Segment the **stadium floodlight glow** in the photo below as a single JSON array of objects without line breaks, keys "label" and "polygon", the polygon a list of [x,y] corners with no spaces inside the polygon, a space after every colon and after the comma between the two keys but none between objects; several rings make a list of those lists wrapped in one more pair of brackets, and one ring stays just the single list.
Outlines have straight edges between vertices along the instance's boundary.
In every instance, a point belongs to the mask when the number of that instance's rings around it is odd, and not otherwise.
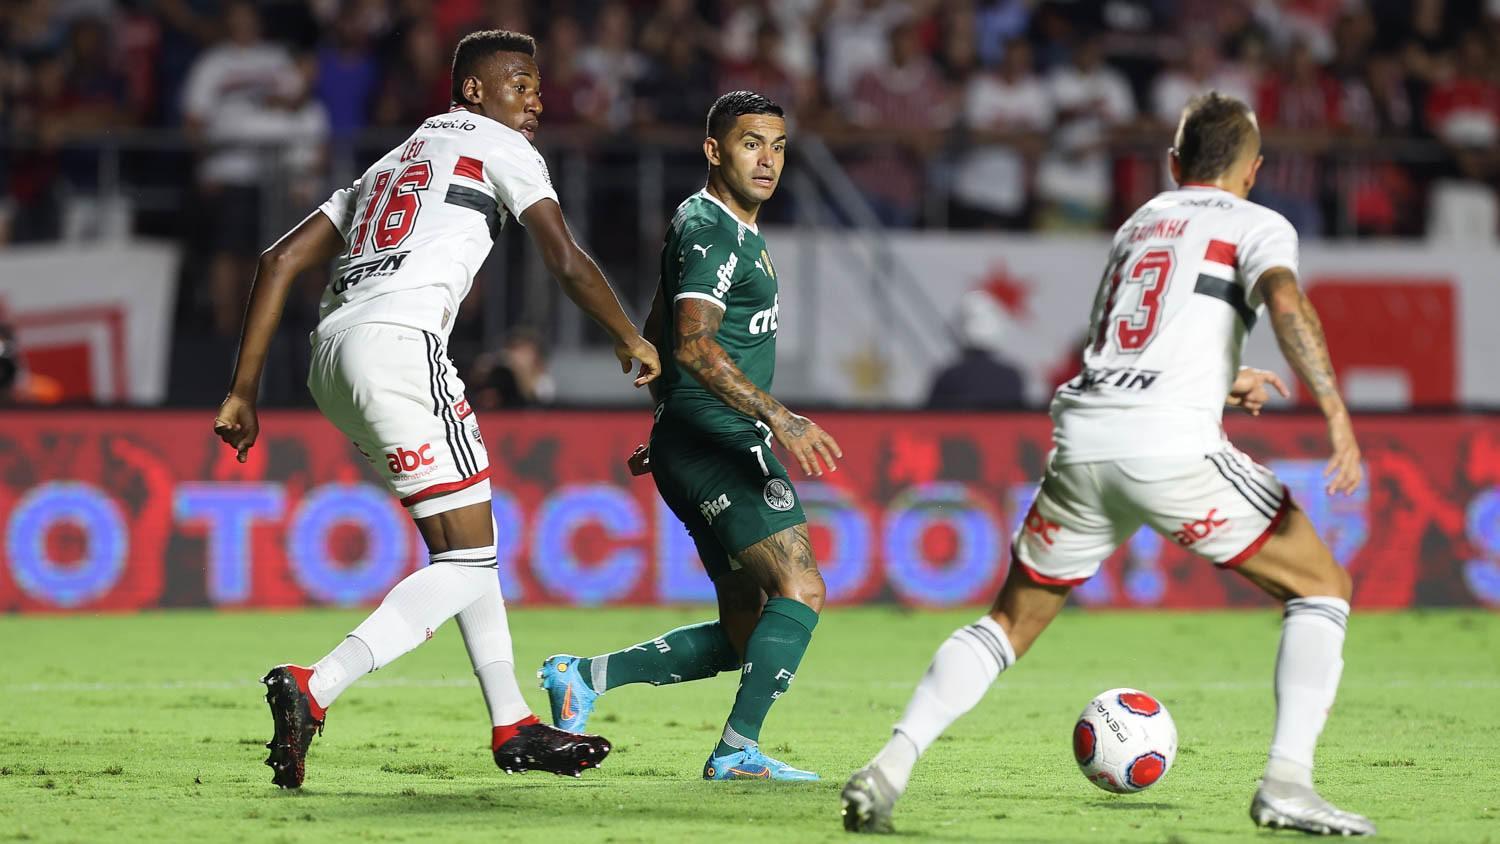
[{"label": "stadium floodlight glow", "polygon": [[[12,511],[6,534],[6,552],[14,581],[21,590],[34,599],[59,607],[77,607],[107,595],[118,583],[125,572],[130,539],[124,516],[111,496],[89,483],[69,481],[43,483],[22,496]],[[75,562],[62,562],[51,558],[47,548],[47,535],[59,523],[73,524],[84,534],[86,550],[83,558]]]},{"label": "stadium floodlight glow", "polygon": [[[992,509],[965,484],[953,482],[936,482],[914,486],[898,494],[886,512],[883,545],[891,586],[907,602],[937,606],[954,606],[976,601],[993,590],[1003,545],[1001,522]],[[957,550],[951,563],[941,564],[926,557],[921,543],[928,530],[939,525],[948,525],[957,537]]]},{"label": "stadium floodlight glow", "polygon": [[[364,603],[382,596],[407,570],[410,557],[406,514],[382,488],[369,483],[327,484],[314,488],[299,503],[287,527],[287,553],[293,578],[313,597],[321,601],[346,606]],[[362,558],[349,565],[338,564],[328,552],[328,536],[340,524],[354,524],[366,534],[366,552]]]},{"label": "stadium floodlight glow", "polygon": [[206,595],[213,605],[247,603],[252,597],[251,527],[255,520],[280,520],[285,506],[285,493],[282,483],[210,483],[181,483],[175,488],[173,505],[175,519],[185,522],[201,520],[206,523]]},{"label": "stadium floodlight glow", "polygon": [[644,516],[636,499],[620,487],[600,483],[565,486],[545,499],[536,516],[533,547],[533,572],[541,584],[553,595],[583,605],[596,605],[623,598],[639,583],[647,568],[646,554],[641,549],[619,548],[609,553],[597,564],[585,564],[573,553],[572,542],[577,531],[589,523],[599,524],[613,541],[641,540],[646,528]]}]

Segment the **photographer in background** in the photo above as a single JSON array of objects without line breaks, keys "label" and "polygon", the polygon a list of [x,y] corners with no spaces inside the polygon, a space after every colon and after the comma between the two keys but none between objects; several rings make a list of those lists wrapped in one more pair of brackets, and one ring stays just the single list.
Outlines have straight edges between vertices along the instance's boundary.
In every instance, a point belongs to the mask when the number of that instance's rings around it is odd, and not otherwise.
[{"label": "photographer in background", "polygon": [[10,406],[24,404],[56,404],[61,401],[63,392],[61,384],[51,377],[28,372],[24,368],[13,328],[8,324],[0,323],[0,406]]}]

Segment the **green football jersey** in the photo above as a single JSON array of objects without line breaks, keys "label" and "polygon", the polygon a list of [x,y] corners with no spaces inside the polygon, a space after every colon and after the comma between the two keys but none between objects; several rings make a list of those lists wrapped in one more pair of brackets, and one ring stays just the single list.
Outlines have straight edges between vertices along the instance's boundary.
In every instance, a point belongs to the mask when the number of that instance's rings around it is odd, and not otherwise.
[{"label": "green football jersey", "polygon": [[725,415],[748,419],[710,394],[692,375],[668,357],[676,342],[675,306],[683,298],[701,298],[725,310],[716,340],[750,381],[767,393],[772,389],[779,310],[775,270],[757,228],[739,221],[724,204],[703,190],[686,199],[676,211],[664,240],[660,267],[662,291],[667,312],[656,344],[668,362],[657,384],[661,412],[704,429],[726,420]]}]

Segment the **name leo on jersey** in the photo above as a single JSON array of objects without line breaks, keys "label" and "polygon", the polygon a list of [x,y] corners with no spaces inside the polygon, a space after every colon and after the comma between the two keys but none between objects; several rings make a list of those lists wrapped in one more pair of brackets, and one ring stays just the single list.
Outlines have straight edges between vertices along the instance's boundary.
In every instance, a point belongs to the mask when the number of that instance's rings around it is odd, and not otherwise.
[{"label": "name leo on jersey", "polygon": [[384,256],[375,260],[351,266],[334,284],[332,290],[335,295],[341,294],[350,287],[365,279],[378,276],[390,275],[399,270],[410,253],[409,250]]},{"label": "name leo on jersey", "polygon": [[1162,371],[1138,369],[1125,367],[1101,367],[1086,369],[1066,385],[1068,389],[1080,392],[1087,392],[1103,387],[1145,390],[1149,389],[1160,375]]}]

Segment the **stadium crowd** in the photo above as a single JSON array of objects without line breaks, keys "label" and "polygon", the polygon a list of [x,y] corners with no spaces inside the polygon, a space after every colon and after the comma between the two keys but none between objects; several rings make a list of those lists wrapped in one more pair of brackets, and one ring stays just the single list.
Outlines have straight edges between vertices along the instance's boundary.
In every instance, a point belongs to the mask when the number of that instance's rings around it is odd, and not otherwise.
[{"label": "stadium crowd", "polygon": [[662,178],[663,216],[702,174],[698,147],[705,105],[721,90],[752,88],[786,104],[799,137],[821,139],[878,218],[888,226],[1090,231],[1109,228],[1166,182],[1163,147],[1181,107],[1193,93],[1214,87],[1253,103],[1266,133],[1268,164],[1253,198],[1284,213],[1303,234],[1495,238],[1500,159],[1500,0],[470,0],[11,0],[0,11],[0,244],[127,233],[177,237],[187,246],[184,278],[202,278],[179,307],[178,328],[234,337],[254,255],[271,238],[428,116],[448,108],[451,47],[466,31],[497,26],[538,36],[545,112],[539,143],[559,170],[558,144],[587,165],[593,244],[615,275],[632,276],[658,236],[621,232],[613,208],[636,206],[643,148],[653,145],[691,179]]},{"label": "stadium crowd", "polygon": [[[527,2],[521,0],[18,0],[0,8],[0,125],[6,138],[3,186],[7,240],[52,238],[66,225],[63,198],[90,194],[101,177],[88,140],[127,128],[179,129],[200,145],[198,186],[240,208],[224,222],[254,229],[259,162],[232,142],[284,142],[304,201],[323,193],[324,162],[369,129],[404,129],[447,106],[450,45],[467,30],[495,26],[534,32],[541,40],[548,128],[601,143],[622,135],[698,127],[705,102],[722,89],[753,88],[787,104],[800,126],[829,140],[885,224],[1097,229],[1158,187],[1161,134],[1191,93],[1214,86],[1256,105],[1276,159],[1258,198],[1286,213],[1307,237],[1322,233],[1421,234],[1426,183],[1442,177],[1494,189],[1500,124],[1500,2],[1449,0],[714,0]],[[935,182],[946,188],[938,214],[929,198]],[[1329,167],[1334,153],[1360,166]]]}]

